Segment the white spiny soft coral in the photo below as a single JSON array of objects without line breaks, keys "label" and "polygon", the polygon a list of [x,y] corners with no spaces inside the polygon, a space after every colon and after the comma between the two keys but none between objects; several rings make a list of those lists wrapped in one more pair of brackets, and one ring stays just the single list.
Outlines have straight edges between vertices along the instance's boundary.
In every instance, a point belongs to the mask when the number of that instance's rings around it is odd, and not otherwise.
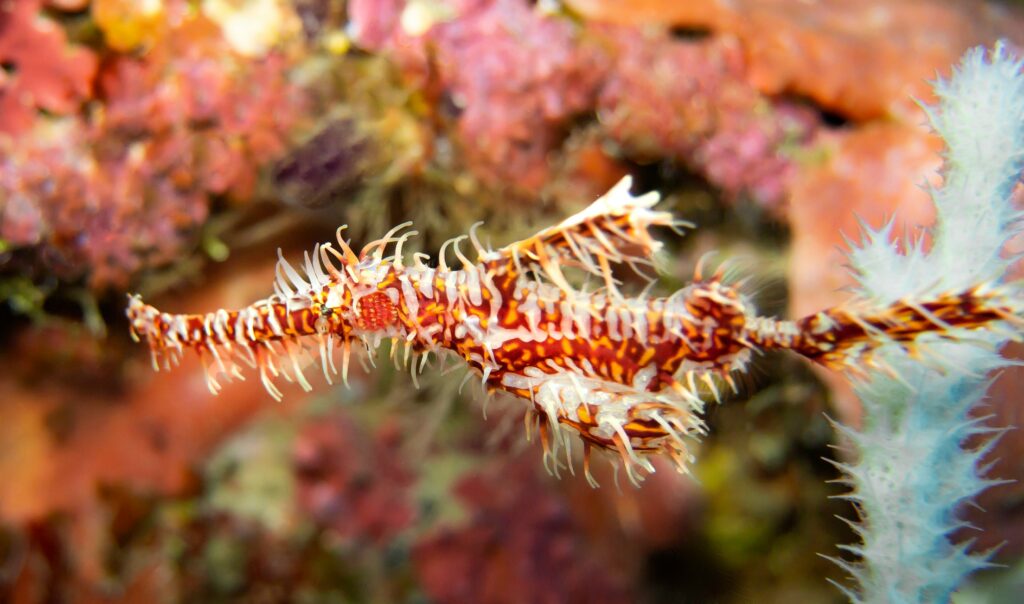
[{"label": "white spiny soft coral", "polygon": [[[986,556],[968,553],[968,546],[950,543],[949,532],[964,526],[957,508],[991,484],[980,461],[988,445],[973,450],[962,448],[969,436],[994,433],[968,413],[984,398],[991,371],[1014,363],[997,352],[1005,337],[995,332],[973,332],[958,342],[922,337],[918,344],[925,358],[916,361],[895,346],[882,348],[877,359],[891,371],[873,373],[855,388],[864,408],[864,429],[840,428],[856,449],[856,461],[842,467],[853,490],[848,497],[857,504],[863,521],[854,527],[863,543],[845,548],[862,558],[857,564],[836,561],[853,575],[857,585],[843,589],[853,602],[909,603],[946,602],[967,574],[987,564]],[[890,225],[866,232],[860,247],[849,254],[864,298],[881,306],[902,298],[917,299],[923,295],[963,291],[975,285],[1002,280],[1011,260],[1002,253],[1005,242],[1019,231],[1022,214],[1011,205],[1011,192],[1024,167],[1024,76],[1021,63],[1000,42],[990,54],[979,48],[969,51],[950,79],[935,83],[939,104],[927,110],[933,127],[947,142],[942,188],[930,191],[938,213],[930,252],[917,242],[909,243],[904,255],[890,241]]]}]

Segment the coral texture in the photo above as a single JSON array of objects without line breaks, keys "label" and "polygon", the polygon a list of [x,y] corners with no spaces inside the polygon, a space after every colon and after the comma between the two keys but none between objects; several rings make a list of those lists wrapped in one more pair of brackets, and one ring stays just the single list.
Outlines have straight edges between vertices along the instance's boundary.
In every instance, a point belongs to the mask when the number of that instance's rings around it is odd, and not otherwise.
[{"label": "coral texture", "polygon": [[[22,142],[0,140],[0,237],[15,254],[10,266],[74,281],[85,276],[95,289],[124,285],[140,268],[166,264],[190,246],[208,215],[214,194],[245,202],[253,197],[260,168],[285,151],[288,132],[298,124],[305,97],[288,79],[289,59],[274,53],[255,61],[232,54],[216,26],[201,17],[183,17],[159,39],[159,44],[139,58],[119,54],[106,59],[96,85],[104,102],[102,110],[86,116],[55,121],[31,115],[25,128],[34,123],[33,135]],[[0,28],[0,46],[13,38]],[[38,57],[52,51],[27,48]]]},{"label": "coral texture", "polygon": [[853,119],[861,120],[886,116],[914,117],[917,113],[911,98],[927,98],[931,94],[925,80],[954,62],[962,49],[1002,36],[1015,36],[1023,21],[1004,5],[970,0],[859,0],[821,3],[802,0],[691,0],[683,3],[673,0],[638,0],[626,3],[613,0],[566,0],[568,5],[590,19],[629,24],[668,24],[688,30],[706,30],[737,38],[749,63],[748,81],[765,94],[791,93],[812,99],[819,105]]},{"label": "coral texture", "polygon": [[464,477],[456,484],[452,494],[472,513],[464,525],[434,532],[418,543],[412,553],[419,579],[432,600],[441,603],[478,602],[622,602],[632,599],[618,572],[601,569],[599,556],[580,541],[575,519],[564,502],[544,492],[530,466],[531,460],[507,464],[500,473],[480,473]]},{"label": "coral texture", "polygon": [[297,440],[293,457],[298,478],[297,501],[302,513],[319,524],[329,527],[334,535],[360,543],[371,543],[382,546],[395,539],[400,532],[413,524],[416,514],[407,496],[414,476],[403,466],[401,456],[396,454],[398,425],[375,435],[361,434],[359,427],[343,416],[324,418],[319,422],[305,426]]},{"label": "coral texture", "polygon": [[36,0],[0,3],[0,136],[22,134],[32,126],[37,108],[62,115],[76,111],[81,103],[92,96],[92,81],[97,69],[97,60],[93,53],[85,48],[69,45],[63,30],[51,20],[40,16],[40,2]]},{"label": "coral texture", "polygon": [[[481,241],[508,242],[635,175],[638,190],[661,190],[665,205],[701,227],[681,240],[666,236],[665,287],[677,287],[706,249],[749,258],[758,306],[770,314],[806,315],[846,301],[841,234],[897,216],[890,235],[933,220],[934,209],[920,182],[938,183],[940,137],[927,133],[911,96],[931,100],[927,79],[945,71],[964,50],[1004,35],[1021,44],[1020,0],[729,0],[347,0],[0,0],[0,462],[0,600],[14,602],[311,601],[597,601],[832,602],[843,598],[824,578],[841,579],[844,570],[816,555],[852,538],[837,518],[855,515],[825,461],[836,436],[822,413],[833,404],[841,420],[860,427],[861,408],[841,373],[825,371],[826,388],[796,356],[766,355],[737,399],[714,409],[691,481],[658,458],[642,489],[615,488],[614,466],[595,462],[596,491],[585,480],[545,478],[537,450],[522,442],[520,407],[493,400],[483,420],[474,382],[456,397],[459,374],[422,375],[420,391],[384,361],[369,375],[353,365],[352,390],[330,389],[314,400],[292,391],[283,406],[267,404],[258,379],[232,385],[211,401],[195,358],[178,372],[153,376],[120,323],[124,286],[181,311],[240,306],[266,293],[278,244],[288,257],[348,221],[356,242],[413,219],[429,252],[479,219]],[[995,561],[1016,564],[1024,545],[1024,439],[1018,429],[998,441],[989,475],[1018,481],[987,490],[963,516],[984,529],[961,528],[948,540],[975,539],[974,552],[1005,544]],[[1000,414],[989,425],[1023,425],[1024,366],[1001,372],[979,414]],[[876,467],[887,452],[911,458],[906,442],[879,437]],[[937,566],[913,552],[882,569]],[[911,498],[938,492],[917,471]],[[922,465],[969,469],[917,451]],[[882,515],[875,533],[897,526]]]},{"label": "coral texture", "polygon": [[[968,438],[989,435],[995,430],[968,413],[984,399],[991,371],[1014,363],[998,353],[1007,334],[976,334],[960,339],[924,340],[917,350],[924,358],[912,358],[896,347],[884,350],[879,359],[886,371],[875,372],[855,389],[864,406],[863,429],[842,428],[856,449],[857,461],[843,466],[854,490],[847,496],[857,504],[864,521],[855,528],[863,543],[845,548],[863,558],[860,565],[838,562],[854,576],[857,586],[844,589],[852,601],[910,603],[946,601],[968,573],[987,565],[986,556],[969,553],[969,543],[951,543],[949,533],[965,525],[958,515],[959,506],[993,483],[980,460],[994,441],[989,437],[982,446],[968,447]],[[1003,247],[1020,229],[1021,212],[1011,205],[1012,191],[1024,165],[1024,61],[1013,58],[1004,45],[998,44],[990,54],[979,48],[969,52],[951,78],[935,83],[939,105],[928,110],[931,123],[947,144],[944,187],[931,190],[937,221],[929,251],[923,238],[904,240],[902,252],[890,242],[892,223],[866,233],[861,245],[851,252],[851,261],[860,283],[859,293],[871,303],[883,305],[893,301],[1002,279],[1012,260],[1003,255]]]},{"label": "coral texture", "polygon": [[782,202],[784,185],[792,169],[791,159],[780,152],[786,144],[804,142],[813,131],[815,117],[791,103],[769,101],[746,81],[747,62],[738,46],[726,38],[676,40],[665,31],[601,24],[575,25],[564,17],[543,13],[521,0],[471,0],[436,6],[434,12],[403,11],[395,0],[354,0],[349,7],[353,37],[358,45],[391,55],[410,81],[422,90],[435,107],[438,122],[451,130],[468,168],[480,179],[492,185],[507,186],[534,197],[553,176],[551,156],[561,148],[567,131],[582,119],[593,119],[604,138],[646,162],[658,157],[676,161],[703,175],[731,198],[745,192],[769,206]]}]

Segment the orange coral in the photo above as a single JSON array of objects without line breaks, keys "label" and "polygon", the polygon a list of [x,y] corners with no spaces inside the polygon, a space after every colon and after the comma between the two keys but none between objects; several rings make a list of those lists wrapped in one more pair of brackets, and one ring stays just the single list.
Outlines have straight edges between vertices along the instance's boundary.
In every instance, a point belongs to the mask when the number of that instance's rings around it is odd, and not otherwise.
[{"label": "orange coral", "polygon": [[1002,36],[1019,38],[1024,19],[994,4],[965,0],[858,0],[846,2],[808,2],[801,0],[741,0],[726,2],[719,0],[642,0],[626,3],[611,0],[567,0],[568,5],[590,19],[632,24],[658,24],[683,28],[701,28],[739,38],[750,66],[749,81],[766,94],[790,93],[806,96],[823,106],[856,119],[916,113],[912,98],[931,99],[931,91],[926,81],[955,62],[966,48]]},{"label": "orange coral", "polygon": [[92,6],[92,15],[96,24],[103,33],[106,44],[111,48],[118,51],[127,52],[142,48],[150,48],[160,40],[167,33],[168,23],[164,2],[137,2],[133,0],[94,0]]}]

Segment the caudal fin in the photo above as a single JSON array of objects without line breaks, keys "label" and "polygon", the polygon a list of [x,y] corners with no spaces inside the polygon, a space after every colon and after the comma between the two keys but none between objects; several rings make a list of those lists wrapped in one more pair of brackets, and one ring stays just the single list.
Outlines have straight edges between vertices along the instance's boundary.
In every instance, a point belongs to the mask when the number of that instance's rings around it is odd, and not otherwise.
[{"label": "caudal fin", "polygon": [[912,354],[920,352],[917,339],[924,334],[933,334],[943,339],[962,340],[975,330],[997,331],[1012,339],[1020,339],[1024,325],[1024,305],[1018,288],[1012,285],[982,284],[961,292],[949,292],[918,300],[903,299],[883,307],[872,307],[865,303],[834,307],[795,321],[778,321],[770,319],[757,319],[748,326],[748,340],[764,348],[789,349],[831,369],[857,371],[872,364],[873,355],[878,348],[888,344],[899,345]]}]

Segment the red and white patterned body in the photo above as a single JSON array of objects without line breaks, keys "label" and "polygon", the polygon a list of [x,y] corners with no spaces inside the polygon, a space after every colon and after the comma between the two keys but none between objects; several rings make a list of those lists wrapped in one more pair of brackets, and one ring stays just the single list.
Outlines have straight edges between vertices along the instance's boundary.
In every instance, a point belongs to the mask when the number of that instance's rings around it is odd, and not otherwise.
[{"label": "red and white patterned body", "polygon": [[[1019,313],[1006,291],[982,288],[921,302],[906,301],[881,309],[834,308],[795,322],[756,316],[747,299],[717,275],[707,279],[698,274],[693,283],[667,297],[627,297],[619,292],[612,265],[626,265],[639,272],[662,245],[649,235],[650,226],[684,227],[669,214],[653,210],[658,194],[631,197],[628,177],[586,210],[530,238],[493,251],[483,248],[472,233],[443,245],[437,269],[427,266],[419,253],[406,266],[401,247],[414,232],[400,233],[408,224],[397,227],[356,254],[338,234],[339,251],[330,244],[319,245],[305,259],[302,274],[281,257],[274,296],[237,311],[220,310],[204,315],[164,314],[133,296],[127,309],[133,332],[149,341],[155,367],[166,366],[190,346],[205,359],[211,392],[219,391],[218,376],[241,377],[240,361],[257,369],[270,395],[282,397],[273,380],[280,374],[309,390],[303,371],[307,351],[316,351],[326,380],[339,373],[333,351],[341,348],[341,376],[346,377],[354,340],[372,351],[385,339],[404,346],[414,379],[430,352],[454,354],[464,360],[490,391],[506,391],[528,402],[528,424],[537,423],[549,467],[557,472],[563,451],[571,469],[571,442],[576,436],[582,440],[586,478],[592,447],[618,452],[632,481],[640,479],[637,469],[654,471],[646,456],[667,453],[684,471],[690,458],[684,438],[705,432],[699,414],[706,396],[717,398],[719,384],[733,385],[732,372],[745,369],[753,351],[785,347],[835,369],[857,368],[852,361],[870,362],[872,349],[893,340],[909,347],[918,333],[977,327],[1004,320],[1017,320]],[[599,278],[603,287],[589,293],[571,285],[565,269]],[[444,254],[450,243],[461,266],[449,268]],[[465,257],[458,244],[468,237],[476,260]]]}]

